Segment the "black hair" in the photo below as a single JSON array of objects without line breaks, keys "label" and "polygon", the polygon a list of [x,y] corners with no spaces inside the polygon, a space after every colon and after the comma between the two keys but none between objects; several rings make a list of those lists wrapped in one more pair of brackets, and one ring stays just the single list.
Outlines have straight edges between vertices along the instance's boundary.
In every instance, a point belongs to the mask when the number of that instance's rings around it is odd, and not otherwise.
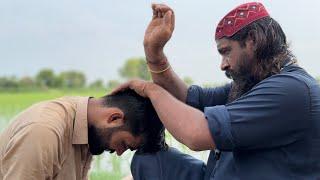
[{"label": "black hair", "polygon": [[286,36],[280,25],[277,21],[272,18],[268,16],[255,21],[248,25],[232,36],[227,38],[239,42],[241,47],[245,47],[245,43],[249,36],[253,39],[256,45],[256,49],[255,54],[257,61],[257,69],[255,69],[255,74],[259,77],[257,78],[261,80],[272,75],[279,73],[282,67],[286,62],[288,58],[289,58],[295,62],[297,61],[294,56],[289,49],[289,46],[287,42]]},{"label": "black hair", "polygon": [[135,136],[142,136],[143,141],[142,145],[138,149],[138,153],[153,153],[158,151],[167,149],[167,145],[165,142],[165,129],[149,99],[142,97],[132,90],[128,89],[128,90],[121,91],[113,95],[107,95],[102,97],[103,101],[103,105],[110,107],[116,107],[122,110],[124,114],[124,126]]}]

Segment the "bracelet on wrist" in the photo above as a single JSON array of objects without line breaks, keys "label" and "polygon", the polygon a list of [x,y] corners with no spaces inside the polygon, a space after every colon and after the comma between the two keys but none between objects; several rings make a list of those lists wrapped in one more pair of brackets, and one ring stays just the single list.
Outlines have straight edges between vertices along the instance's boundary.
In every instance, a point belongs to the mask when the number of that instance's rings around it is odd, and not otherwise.
[{"label": "bracelet on wrist", "polygon": [[148,69],[151,73],[158,74],[162,73],[166,71],[171,68],[170,63],[167,67],[162,70],[157,71],[153,70],[148,67]]}]

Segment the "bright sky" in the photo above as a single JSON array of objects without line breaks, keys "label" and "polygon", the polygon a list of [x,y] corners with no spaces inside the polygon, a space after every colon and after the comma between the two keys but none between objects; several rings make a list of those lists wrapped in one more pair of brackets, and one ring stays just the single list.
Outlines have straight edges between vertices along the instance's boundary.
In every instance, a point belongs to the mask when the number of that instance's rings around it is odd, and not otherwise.
[{"label": "bright sky", "polygon": [[[142,0],[129,1],[119,0],[95,0],[91,1],[85,0],[0,0],[0,75],[33,76],[42,68],[48,67],[58,72],[72,69],[84,71],[90,80],[101,78],[106,81],[112,79],[119,79],[118,70],[123,64],[127,58],[144,55],[142,43],[145,29],[151,18],[152,12],[150,7],[152,2],[164,2],[174,9],[176,16],[176,28],[172,38],[165,50],[174,69],[180,76],[189,76],[198,84],[227,81],[223,72],[219,70],[220,58],[216,50],[213,33],[216,25],[222,17],[234,7],[246,1],[236,0],[215,1],[211,0],[156,1]],[[274,1],[267,0],[262,1],[273,18],[281,24],[291,44],[292,51],[298,58],[299,64],[314,76],[320,76],[320,61],[316,55],[319,50],[318,42],[320,42],[320,22],[318,16],[320,1],[314,0],[295,1],[291,0]]]}]

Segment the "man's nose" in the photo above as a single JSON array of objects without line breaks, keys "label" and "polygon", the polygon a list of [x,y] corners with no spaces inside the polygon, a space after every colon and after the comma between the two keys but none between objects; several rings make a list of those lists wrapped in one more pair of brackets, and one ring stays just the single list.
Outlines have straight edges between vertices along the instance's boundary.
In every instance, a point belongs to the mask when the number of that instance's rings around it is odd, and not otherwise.
[{"label": "man's nose", "polygon": [[225,70],[229,69],[230,66],[228,58],[222,58],[222,61],[220,67],[222,71],[227,71]]}]

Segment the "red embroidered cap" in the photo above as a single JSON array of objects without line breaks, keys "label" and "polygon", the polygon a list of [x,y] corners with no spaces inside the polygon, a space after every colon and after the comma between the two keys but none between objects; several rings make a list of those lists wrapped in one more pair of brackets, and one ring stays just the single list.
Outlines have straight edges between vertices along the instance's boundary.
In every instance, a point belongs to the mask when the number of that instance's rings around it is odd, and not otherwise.
[{"label": "red embroidered cap", "polygon": [[262,3],[256,2],[249,2],[251,3],[246,3],[239,6],[234,9],[227,14],[219,23],[216,29],[215,38],[216,39],[220,39],[224,37],[230,37],[232,36],[244,27],[261,18],[269,16],[269,14],[265,8]]}]

